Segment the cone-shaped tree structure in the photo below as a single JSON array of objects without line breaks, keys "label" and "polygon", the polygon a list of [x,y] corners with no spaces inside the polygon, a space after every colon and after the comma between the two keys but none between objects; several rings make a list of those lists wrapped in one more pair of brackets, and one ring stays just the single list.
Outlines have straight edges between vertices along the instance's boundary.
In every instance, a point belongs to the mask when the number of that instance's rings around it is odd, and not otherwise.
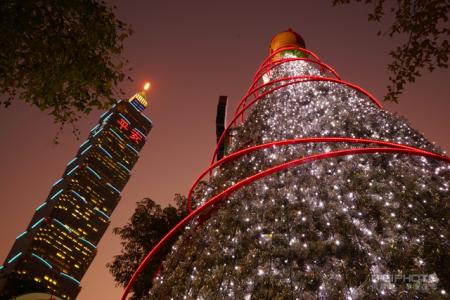
[{"label": "cone-shaped tree structure", "polygon": [[256,74],[254,83],[238,108],[223,140],[227,146],[226,157],[212,166],[210,180],[195,191],[191,206],[192,212],[174,231],[185,228],[184,234],[179,239],[156,277],[149,297],[153,299],[301,299],[322,299],[419,298],[446,298],[450,290],[450,225],[449,158],[442,155],[442,151],[409,126],[405,120],[384,110],[372,96],[356,86],[341,80],[333,70],[319,61],[313,53],[296,45],[284,45],[273,52]]}]

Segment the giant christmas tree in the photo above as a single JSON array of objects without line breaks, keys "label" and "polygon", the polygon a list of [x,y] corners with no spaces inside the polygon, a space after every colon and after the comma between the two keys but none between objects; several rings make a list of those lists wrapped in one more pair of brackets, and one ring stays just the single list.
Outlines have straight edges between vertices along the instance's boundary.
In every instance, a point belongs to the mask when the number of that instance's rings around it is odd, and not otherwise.
[{"label": "giant christmas tree", "polygon": [[[184,230],[155,279],[149,297],[153,299],[350,299],[447,298],[450,291],[450,191],[450,159],[442,154],[442,150],[428,141],[403,119],[384,110],[376,99],[360,88],[340,79],[336,72],[321,62],[315,54],[306,49],[302,37],[291,31],[279,33],[272,41],[271,54],[258,71],[247,94],[239,105],[233,118],[219,143],[226,143],[226,156],[202,173],[191,191],[190,214],[182,221],[148,254],[127,288],[125,295],[140,271],[177,231]],[[197,184],[209,174],[208,181]]]}]

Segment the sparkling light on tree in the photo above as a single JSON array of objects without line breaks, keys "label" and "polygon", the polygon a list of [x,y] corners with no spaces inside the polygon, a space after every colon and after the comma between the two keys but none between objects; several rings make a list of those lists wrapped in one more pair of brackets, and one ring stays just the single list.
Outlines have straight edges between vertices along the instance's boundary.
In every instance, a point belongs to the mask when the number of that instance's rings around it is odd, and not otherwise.
[{"label": "sparkling light on tree", "polygon": [[[156,276],[149,294],[150,299],[294,299],[350,299],[447,298],[450,291],[450,191],[450,159],[442,154],[442,150],[428,141],[403,119],[384,110],[375,98],[357,86],[341,80],[334,70],[321,62],[315,54],[306,49],[301,36],[289,31],[278,34],[272,41],[271,54],[258,71],[248,92],[237,108],[233,118],[219,143],[226,142],[226,156],[203,172],[191,189],[188,201],[190,214],[169,232],[144,260],[127,287],[125,297],[138,274],[166,242],[180,230],[184,230]],[[197,188],[197,184],[208,175],[209,180]]]}]

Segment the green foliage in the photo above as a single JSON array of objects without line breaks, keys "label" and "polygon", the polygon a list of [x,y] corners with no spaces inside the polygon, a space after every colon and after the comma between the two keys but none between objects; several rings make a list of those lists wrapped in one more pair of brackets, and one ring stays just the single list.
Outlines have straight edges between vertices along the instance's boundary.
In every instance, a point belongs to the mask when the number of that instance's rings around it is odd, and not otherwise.
[{"label": "green foliage", "polygon": [[[446,0],[399,0],[395,1],[377,0],[354,0],[357,2],[362,2],[373,5],[373,10],[368,16],[370,21],[380,22],[387,12],[392,15],[393,21],[385,32],[379,31],[378,35],[385,34],[391,37],[399,35],[406,37],[405,43],[392,50],[390,54],[393,60],[388,66],[390,83],[387,87],[388,91],[385,97],[386,101],[398,102],[399,97],[404,90],[407,83],[415,82],[416,78],[420,77],[424,70],[431,72],[437,68],[448,68],[448,56],[450,49],[448,39],[450,34],[450,30],[448,26],[448,18],[450,11],[450,1]],[[333,0],[333,5],[349,4],[353,0]]]},{"label": "green foliage", "polygon": [[111,8],[104,1],[86,0],[57,1],[52,0],[15,0],[0,2],[0,42],[2,46],[0,53],[0,105],[7,108],[12,102],[20,99],[52,115],[55,122],[61,125],[72,124],[83,114],[87,114],[94,108],[102,109],[110,105],[118,94],[123,94],[122,90],[117,90],[116,85],[124,79],[125,75],[122,70],[127,61],[121,57],[123,40],[132,33],[129,26],[116,18]]},{"label": "green foliage", "polygon": [[[108,269],[114,277],[117,284],[125,287],[131,277],[148,252],[158,243],[163,236],[183,218],[187,215],[186,204],[186,198],[178,194],[176,194],[174,199],[177,207],[169,206],[163,208],[159,205],[149,198],[145,198],[141,201],[137,202],[137,206],[134,213],[127,224],[122,227],[114,228],[113,232],[121,238],[122,250],[120,255],[115,256],[112,262],[107,264]],[[158,253],[141,274],[133,286],[133,299],[141,299],[147,294],[152,285],[152,278],[159,269],[162,262],[170,251],[176,239],[174,237],[173,242],[169,243]]]}]

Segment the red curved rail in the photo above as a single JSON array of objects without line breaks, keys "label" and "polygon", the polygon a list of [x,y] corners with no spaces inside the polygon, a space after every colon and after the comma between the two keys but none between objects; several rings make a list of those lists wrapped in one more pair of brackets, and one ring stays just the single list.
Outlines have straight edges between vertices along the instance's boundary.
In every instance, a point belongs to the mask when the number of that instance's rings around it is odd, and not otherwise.
[{"label": "red curved rail", "polygon": [[246,103],[245,102],[248,97],[252,94],[251,90],[254,89],[257,84],[262,78],[268,72],[282,64],[295,61],[304,61],[316,64],[320,66],[322,71],[326,68],[336,79],[342,79],[335,70],[328,65],[319,61],[313,60],[309,58],[282,58],[271,62],[261,67],[254,75],[252,83],[240,103],[235,110],[235,115],[239,109],[242,105],[242,102]]},{"label": "red curved rail", "polygon": [[208,208],[217,203],[218,203],[228,195],[238,189],[266,176],[273,174],[286,169],[301,165],[306,163],[328,158],[350,155],[377,153],[385,153],[404,154],[420,156],[441,160],[450,163],[450,158],[437,154],[424,152],[411,149],[387,148],[351,148],[353,149],[340,150],[303,157],[291,161],[268,169],[248,177],[231,186],[213,197],[188,215],[169,231],[147,255],[132,276],[125,289],[121,299],[126,300],[126,298],[138,276],[151,260],[158,251],[181,229],[190,221]]},{"label": "red curved rail", "polygon": [[342,143],[375,144],[381,146],[388,146],[394,148],[415,150],[426,153],[440,155],[435,153],[410,146],[391,142],[378,140],[357,138],[339,137],[314,137],[312,138],[302,138],[272,142],[258,145],[242,149],[231,154],[212,164],[202,172],[192,185],[188,193],[187,200],[187,208],[189,212],[192,212],[191,201],[192,203],[192,194],[198,183],[209,173],[220,165],[249,153],[274,146],[281,146],[297,144],[312,143]]},{"label": "red curved rail", "polygon": [[[314,60],[309,58],[297,57],[293,58],[284,58],[273,61],[267,64],[257,71],[253,78],[252,84],[250,85],[250,89],[254,88],[255,86],[262,77],[265,74],[269,72],[275,68],[285,63],[287,63],[297,61],[304,61],[318,65],[322,71],[326,69],[327,70],[337,79],[341,79],[340,77],[335,70],[328,65],[319,61]],[[236,112],[239,108],[239,105],[236,109]]]},{"label": "red curved rail", "polygon": [[[293,80],[293,81],[283,84],[277,86],[263,93],[254,99],[248,104],[241,109],[238,113],[233,116],[233,118],[227,126],[222,134],[219,139],[214,150],[212,159],[211,164],[215,163],[214,162],[220,145],[223,141],[227,133],[237,120],[247,109],[260,100],[265,96],[275,91],[285,87],[293,84],[311,81],[327,81],[339,83],[355,89],[369,97],[377,106],[381,108],[381,104],[370,94],[366,91],[361,88],[350,83],[344,81],[331,78],[327,78],[315,76],[300,76],[301,79],[295,80],[296,76],[292,77],[287,77],[287,79],[282,79],[275,81]],[[267,86],[275,82],[271,82],[261,86],[262,87]]]},{"label": "red curved rail", "polygon": [[279,59],[270,63],[266,65],[260,70],[255,74],[254,80],[257,79],[261,79],[261,76],[276,67],[284,63],[286,63],[296,61],[304,61],[315,64],[321,67],[321,71],[322,70],[326,69],[327,70],[337,78],[340,79],[340,77],[334,69],[330,66],[322,62],[314,60],[309,58],[300,57],[296,57],[294,58],[285,58]]},{"label": "red curved rail", "polygon": [[[272,59],[274,56],[284,51],[293,50],[299,50],[304,52],[311,56],[320,64],[322,63],[318,56],[314,53],[311,51],[304,48],[299,47],[295,46],[285,46],[287,47],[282,47],[278,49],[268,56],[261,64],[258,68],[253,77],[253,81],[251,85],[250,86],[249,90],[252,89],[257,82],[256,78],[263,68],[266,68],[267,65],[273,62]],[[235,112],[236,114],[237,110],[241,107],[237,106]],[[247,96],[247,95],[249,91],[247,91],[244,97]],[[331,67],[330,68],[332,71]]]},{"label": "red curved rail", "polygon": [[[257,72],[249,88],[246,93],[237,106],[234,114],[236,114],[241,106],[245,105],[246,102],[251,95],[254,94],[258,97],[258,92],[262,87],[278,82],[286,80],[293,77],[287,77],[281,78],[277,80],[271,81],[267,83],[262,86],[257,86],[257,84],[267,72],[269,72],[276,67],[282,64],[295,61],[306,61],[312,63],[318,64],[322,69],[326,69],[337,79],[341,80],[340,76],[338,75],[336,71],[329,66],[323,63],[307,58],[286,58],[275,61],[263,68],[269,67],[267,69],[263,69]],[[296,76],[296,78],[303,78],[308,75],[304,75],[302,76]]]},{"label": "red curved rail", "polygon": [[280,53],[286,51],[294,50],[298,50],[312,56],[313,58],[319,62],[321,61],[320,59],[315,53],[308,49],[297,46],[284,46],[271,53],[263,62],[260,66],[260,68],[259,69],[263,67],[272,61],[275,56]]},{"label": "red curved rail", "polygon": [[[254,89],[257,83],[261,80],[265,73],[269,72],[274,68],[282,64],[287,62],[298,61],[306,61],[317,64],[321,67],[321,71],[327,69],[334,76],[338,79],[341,79],[335,70],[328,65],[323,63],[319,60],[315,60],[308,58],[283,58],[275,61],[269,61],[261,65],[254,75],[252,83],[237,107],[236,107],[235,111],[235,115],[244,102],[245,103],[247,98],[252,94],[250,90]],[[297,48],[292,48],[295,49]]]}]

